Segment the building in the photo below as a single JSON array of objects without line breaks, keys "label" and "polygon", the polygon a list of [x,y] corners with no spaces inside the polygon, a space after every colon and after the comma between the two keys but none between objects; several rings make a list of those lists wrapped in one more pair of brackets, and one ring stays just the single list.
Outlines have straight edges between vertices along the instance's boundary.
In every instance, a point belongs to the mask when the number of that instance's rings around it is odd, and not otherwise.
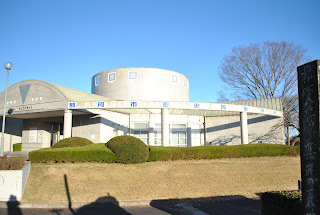
[{"label": "building", "polygon": [[[28,80],[17,83],[8,88],[4,151],[10,151],[14,143],[22,142],[22,150],[27,151],[50,147],[63,138],[74,136],[87,138],[95,143],[106,142],[114,136],[125,135],[133,135],[139,138],[148,145],[168,146],[232,145],[264,142],[269,143],[284,144],[284,127],[280,126],[283,121],[281,99],[273,99],[252,100],[218,103],[189,102],[189,79],[182,74],[168,70],[152,68],[123,68],[105,71],[94,75],[92,79],[92,94],[38,80]],[[0,113],[3,113],[3,102],[0,103]],[[4,100],[4,91],[0,96],[0,101]]]}]

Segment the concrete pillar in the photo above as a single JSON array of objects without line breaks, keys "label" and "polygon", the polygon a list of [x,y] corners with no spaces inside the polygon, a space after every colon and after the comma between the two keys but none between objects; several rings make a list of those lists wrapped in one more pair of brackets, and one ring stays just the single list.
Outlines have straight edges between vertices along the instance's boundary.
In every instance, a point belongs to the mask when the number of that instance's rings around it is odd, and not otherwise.
[{"label": "concrete pillar", "polygon": [[190,123],[189,118],[188,116],[187,129],[187,135],[186,133],[187,141],[187,146],[190,147],[192,146],[192,134],[191,121]]},{"label": "concrete pillar", "polygon": [[241,112],[240,114],[240,118],[241,134],[241,143],[242,145],[247,144],[248,144],[248,127],[247,116],[247,112]]},{"label": "concrete pillar", "polygon": [[152,119],[152,115],[150,113],[149,117],[149,121],[148,136],[148,145],[154,145],[154,136],[155,124]]},{"label": "concrete pillar", "polygon": [[64,115],[64,122],[63,135],[64,139],[67,138],[71,137],[72,131],[72,110],[65,110]]},{"label": "concrete pillar", "polygon": [[161,124],[162,140],[162,146],[169,146],[169,112],[167,108],[163,108],[162,110],[161,108]]},{"label": "concrete pillar", "polygon": [[200,131],[201,137],[201,141],[200,145],[205,145],[205,131],[204,133],[205,129],[205,126],[201,127],[201,133]]}]

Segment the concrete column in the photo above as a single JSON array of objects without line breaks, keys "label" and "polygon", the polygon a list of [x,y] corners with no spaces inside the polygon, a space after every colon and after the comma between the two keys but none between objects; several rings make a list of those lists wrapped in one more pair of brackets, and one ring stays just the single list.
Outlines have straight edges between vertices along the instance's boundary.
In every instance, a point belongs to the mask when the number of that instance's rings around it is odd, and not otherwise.
[{"label": "concrete column", "polygon": [[149,121],[148,136],[148,145],[154,145],[154,134],[155,124],[152,119],[152,115],[150,113],[149,117]]},{"label": "concrete column", "polygon": [[200,145],[205,145],[205,131],[204,133],[205,129],[205,126],[201,127],[201,133],[200,131],[201,137],[201,141]]},{"label": "concrete column", "polygon": [[240,114],[240,118],[241,134],[241,143],[242,145],[247,144],[248,144],[248,127],[247,116],[247,112],[241,112]]},{"label": "concrete column", "polygon": [[161,124],[162,140],[162,146],[169,146],[169,112],[167,108],[163,108],[162,110],[161,108]]},{"label": "concrete column", "polygon": [[191,121],[190,123],[189,118],[188,116],[187,129],[187,135],[186,133],[187,141],[187,146],[190,147],[192,146],[192,134]]},{"label": "concrete column", "polygon": [[63,135],[64,139],[67,138],[71,137],[72,131],[72,110],[65,110],[64,115],[64,122]]}]

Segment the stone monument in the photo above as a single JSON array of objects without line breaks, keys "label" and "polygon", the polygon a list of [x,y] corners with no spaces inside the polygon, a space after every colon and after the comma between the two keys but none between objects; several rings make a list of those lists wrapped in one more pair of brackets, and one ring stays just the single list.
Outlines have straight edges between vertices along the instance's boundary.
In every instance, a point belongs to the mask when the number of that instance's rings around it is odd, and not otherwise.
[{"label": "stone monument", "polygon": [[300,135],[301,172],[302,182],[302,196],[304,211],[304,215],[320,215],[320,167],[319,144],[320,139],[319,136],[319,90],[320,60],[316,60],[303,65],[297,68],[298,72],[299,107]]}]

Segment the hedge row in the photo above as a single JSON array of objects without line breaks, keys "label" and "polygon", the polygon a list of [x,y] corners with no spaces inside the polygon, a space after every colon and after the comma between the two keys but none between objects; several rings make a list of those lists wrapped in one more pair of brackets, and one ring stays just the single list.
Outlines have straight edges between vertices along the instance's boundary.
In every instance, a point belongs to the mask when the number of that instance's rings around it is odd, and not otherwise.
[{"label": "hedge row", "polygon": [[22,143],[15,143],[17,144],[13,144],[13,152],[17,151],[21,151],[22,145]]},{"label": "hedge row", "polygon": [[128,164],[131,163],[143,163],[147,161],[149,157],[149,149],[147,145],[142,141],[136,137],[132,136],[118,136],[113,138],[107,142],[106,146],[114,152],[118,163]]},{"label": "hedge row", "polygon": [[93,142],[85,138],[79,137],[70,137],[61,140],[54,145],[53,148],[57,148],[70,147],[75,147],[87,145],[93,144]]},{"label": "hedge row", "polygon": [[295,156],[299,155],[300,151],[300,147],[294,147],[285,145],[271,144],[249,144],[247,145],[225,146],[209,146],[187,147],[168,147],[150,146],[149,161],[159,161],[182,160],[205,159],[214,159],[231,158],[250,157],[273,156]]},{"label": "hedge row", "polygon": [[273,192],[268,192],[264,193],[261,197],[261,215],[298,215],[302,214],[303,207],[302,205],[301,192],[299,191],[275,191]]},{"label": "hedge row", "polygon": [[[250,144],[248,145],[226,146],[210,146],[188,147],[169,147],[149,146],[149,157],[148,162],[159,161],[188,160],[213,159],[250,157],[273,156],[298,156],[301,148],[284,145],[268,144]],[[33,151],[29,153],[29,160],[33,162],[49,163],[60,162],[103,162],[112,163],[119,162],[116,158],[114,152],[107,148],[103,142],[98,144],[94,144],[78,147],[69,147],[53,149],[49,148]]]},{"label": "hedge row", "polygon": [[97,144],[93,144],[79,147],[67,147],[54,149],[50,148],[41,149],[39,150],[29,152],[29,161],[37,163],[52,163],[83,162],[98,162],[111,163],[115,163],[116,159],[114,154],[111,150],[106,147],[104,143]]}]

